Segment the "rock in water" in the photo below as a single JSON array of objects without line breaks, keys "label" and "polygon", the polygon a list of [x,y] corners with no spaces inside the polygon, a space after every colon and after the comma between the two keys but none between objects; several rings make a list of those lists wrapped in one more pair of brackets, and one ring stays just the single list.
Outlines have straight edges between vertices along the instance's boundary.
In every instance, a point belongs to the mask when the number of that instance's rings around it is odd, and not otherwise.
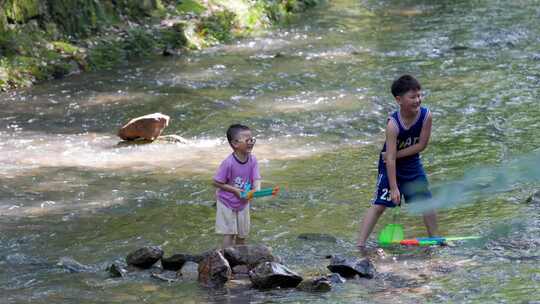
[{"label": "rock in water", "polygon": [[203,285],[207,287],[221,287],[230,279],[232,275],[232,271],[230,266],[227,260],[223,256],[219,250],[215,250],[209,255],[199,263],[198,270],[198,281]]},{"label": "rock in water", "polygon": [[262,245],[237,245],[239,246],[234,246],[223,249],[223,255],[228,261],[231,267],[234,267],[238,265],[246,265],[250,271],[258,265],[265,262],[278,262],[279,258],[273,255],[270,247]]},{"label": "rock in water", "polygon": [[155,263],[162,258],[163,254],[163,250],[159,247],[155,246],[146,246],[135,251],[131,253],[126,257],[126,261],[128,265],[131,265],[146,269],[151,267]]},{"label": "rock in water", "polygon": [[302,281],[302,277],[290,270],[285,266],[281,264],[274,262],[266,262],[261,264],[249,272],[249,277],[255,288],[262,289],[269,289],[278,287],[283,288],[293,288],[297,286]]},{"label": "rock in water", "polygon": [[108,271],[111,277],[126,277],[128,274],[128,270],[120,263],[116,262],[107,267],[107,271]]},{"label": "rock in water", "polygon": [[349,259],[339,256],[335,255],[331,257],[330,265],[326,266],[332,272],[337,273],[346,278],[351,278],[357,275],[361,276],[359,277],[372,278],[375,274],[375,268],[369,259],[365,258],[360,260],[361,259],[353,258]]},{"label": "rock in water", "polygon": [[326,277],[331,283],[336,284],[342,284],[346,282],[346,279],[342,277],[339,273],[333,273],[326,276]]},{"label": "rock in water", "polygon": [[300,283],[297,287],[299,289],[303,291],[310,292],[327,292],[331,290],[332,288],[332,284],[330,280],[328,278],[324,277],[320,277],[318,278],[314,278],[305,280]]},{"label": "rock in water", "polygon": [[187,254],[175,254],[170,257],[166,258],[162,258],[161,261],[163,269],[176,271],[181,270],[184,264],[189,261],[194,261],[198,258],[197,257]]},{"label": "rock in water", "polygon": [[527,203],[536,205],[540,205],[540,190],[538,190],[529,197],[526,201]]},{"label": "rock in water", "polygon": [[170,118],[169,116],[159,113],[154,113],[132,119],[126,124],[119,129],[118,134],[119,137],[124,140],[130,140],[143,139],[151,141],[155,140],[162,132],[164,128],[168,125]]}]

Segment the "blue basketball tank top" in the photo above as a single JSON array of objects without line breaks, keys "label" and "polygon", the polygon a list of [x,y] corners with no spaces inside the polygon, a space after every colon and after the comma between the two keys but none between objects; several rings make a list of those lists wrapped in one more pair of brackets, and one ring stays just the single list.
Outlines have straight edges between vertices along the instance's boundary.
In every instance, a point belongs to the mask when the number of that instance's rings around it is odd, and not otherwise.
[{"label": "blue basketball tank top", "polygon": [[[406,129],[400,118],[399,111],[392,113],[387,120],[393,120],[394,123],[399,130],[397,138],[397,151],[401,150],[418,143],[420,138],[420,134],[424,123],[428,116],[429,110],[424,107],[420,107],[420,113],[417,117],[416,121],[410,127]],[[420,158],[419,152],[415,154],[407,157],[396,159],[396,175],[399,180],[411,180],[416,178],[425,174]],[[381,153],[378,166],[379,173],[384,173],[386,176],[386,167],[382,157],[382,153]],[[385,143],[381,152],[386,152],[386,141]]]}]

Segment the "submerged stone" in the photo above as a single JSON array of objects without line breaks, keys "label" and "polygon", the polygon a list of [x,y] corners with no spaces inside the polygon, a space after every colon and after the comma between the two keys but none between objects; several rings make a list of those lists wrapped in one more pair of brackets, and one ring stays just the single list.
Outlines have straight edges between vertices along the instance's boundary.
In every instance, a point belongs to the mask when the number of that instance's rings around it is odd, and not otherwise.
[{"label": "submerged stone", "polygon": [[332,282],[326,277],[320,277],[318,278],[313,278],[304,280],[296,287],[300,290],[308,292],[326,292],[331,291],[332,287]]},{"label": "submerged stone", "polygon": [[155,272],[151,274],[151,277],[155,278],[161,281],[164,281],[168,283],[174,283],[179,281],[179,277],[181,277],[181,275],[179,275],[179,273],[172,271],[163,271],[159,273],[157,272]]},{"label": "submerged stone", "polygon": [[298,234],[298,239],[310,241],[323,241],[327,242],[336,243],[337,241],[336,237],[333,236],[328,234],[320,233],[303,233],[299,235]]},{"label": "submerged stone", "polygon": [[76,273],[87,272],[95,272],[95,269],[89,266],[82,264],[79,262],[70,257],[62,257],[57,264],[57,266],[59,266],[69,271],[70,272]]}]

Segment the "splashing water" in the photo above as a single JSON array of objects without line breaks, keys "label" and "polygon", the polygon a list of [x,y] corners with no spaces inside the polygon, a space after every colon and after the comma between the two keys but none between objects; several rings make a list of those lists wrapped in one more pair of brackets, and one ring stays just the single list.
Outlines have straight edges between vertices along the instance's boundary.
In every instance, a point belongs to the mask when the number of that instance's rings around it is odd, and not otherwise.
[{"label": "splashing water", "polygon": [[432,198],[419,204],[412,204],[407,210],[412,213],[419,213],[435,209],[446,209],[473,202],[477,200],[478,198],[512,190],[515,186],[533,182],[538,182],[540,179],[540,168],[537,163],[540,163],[540,151],[535,151],[528,155],[522,156],[498,167],[486,167],[472,168],[466,172],[462,180],[452,182],[436,186]]}]

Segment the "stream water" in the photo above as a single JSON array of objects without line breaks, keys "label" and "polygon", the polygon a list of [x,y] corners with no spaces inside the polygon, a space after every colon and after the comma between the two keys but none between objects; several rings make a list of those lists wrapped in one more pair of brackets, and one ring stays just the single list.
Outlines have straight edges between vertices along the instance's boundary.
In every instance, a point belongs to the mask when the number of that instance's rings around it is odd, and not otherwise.
[{"label": "stream water", "polygon": [[[440,235],[480,235],[483,239],[439,248],[387,252],[387,258],[375,262],[379,272],[394,273],[401,281],[362,283],[351,281],[334,287],[332,292],[321,294],[290,290],[204,289],[191,279],[173,285],[149,279],[109,279],[104,267],[143,245],[161,245],[166,254],[201,252],[218,245],[220,240],[214,233],[214,191],[210,181],[220,162],[231,152],[224,135],[227,125],[239,121],[251,126],[258,139],[254,151],[260,163],[264,186],[279,184],[285,191],[281,197],[253,202],[251,243],[266,243],[292,269],[304,275],[326,273],[326,254],[354,255],[354,244],[361,214],[369,207],[376,180],[376,161],[383,142],[385,117],[397,107],[388,89],[393,79],[406,72],[420,79],[425,93],[424,104],[432,110],[434,127],[430,144],[422,159],[434,189],[450,182],[469,182],[466,176],[474,174],[489,185],[493,177],[486,168],[500,168],[513,160],[538,153],[540,145],[540,108],[537,104],[540,75],[540,1],[369,1],[335,0],[307,13],[289,26],[260,36],[176,57],[156,59],[101,73],[87,73],[41,84],[26,91],[0,94],[0,303],[381,303],[464,302],[537,303],[540,299],[540,204],[525,202],[539,188],[538,175],[526,174],[500,191],[482,191],[457,205],[439,210]],[[186,137],[187,144],[165,143],[119,147],[116,129],[131,118],[160,111],[172,117],[165,133]],[[421,217],[405,208],[400,219],[407,237],[426,235]],[[56,265],[61,257],[70,257],[96,270],[74,274]],[[337,242],[301,240],[299,233],[330,233]],[[380,220],[370,242],[374,244],[376,233],[392,219],[387,215]]]}]

